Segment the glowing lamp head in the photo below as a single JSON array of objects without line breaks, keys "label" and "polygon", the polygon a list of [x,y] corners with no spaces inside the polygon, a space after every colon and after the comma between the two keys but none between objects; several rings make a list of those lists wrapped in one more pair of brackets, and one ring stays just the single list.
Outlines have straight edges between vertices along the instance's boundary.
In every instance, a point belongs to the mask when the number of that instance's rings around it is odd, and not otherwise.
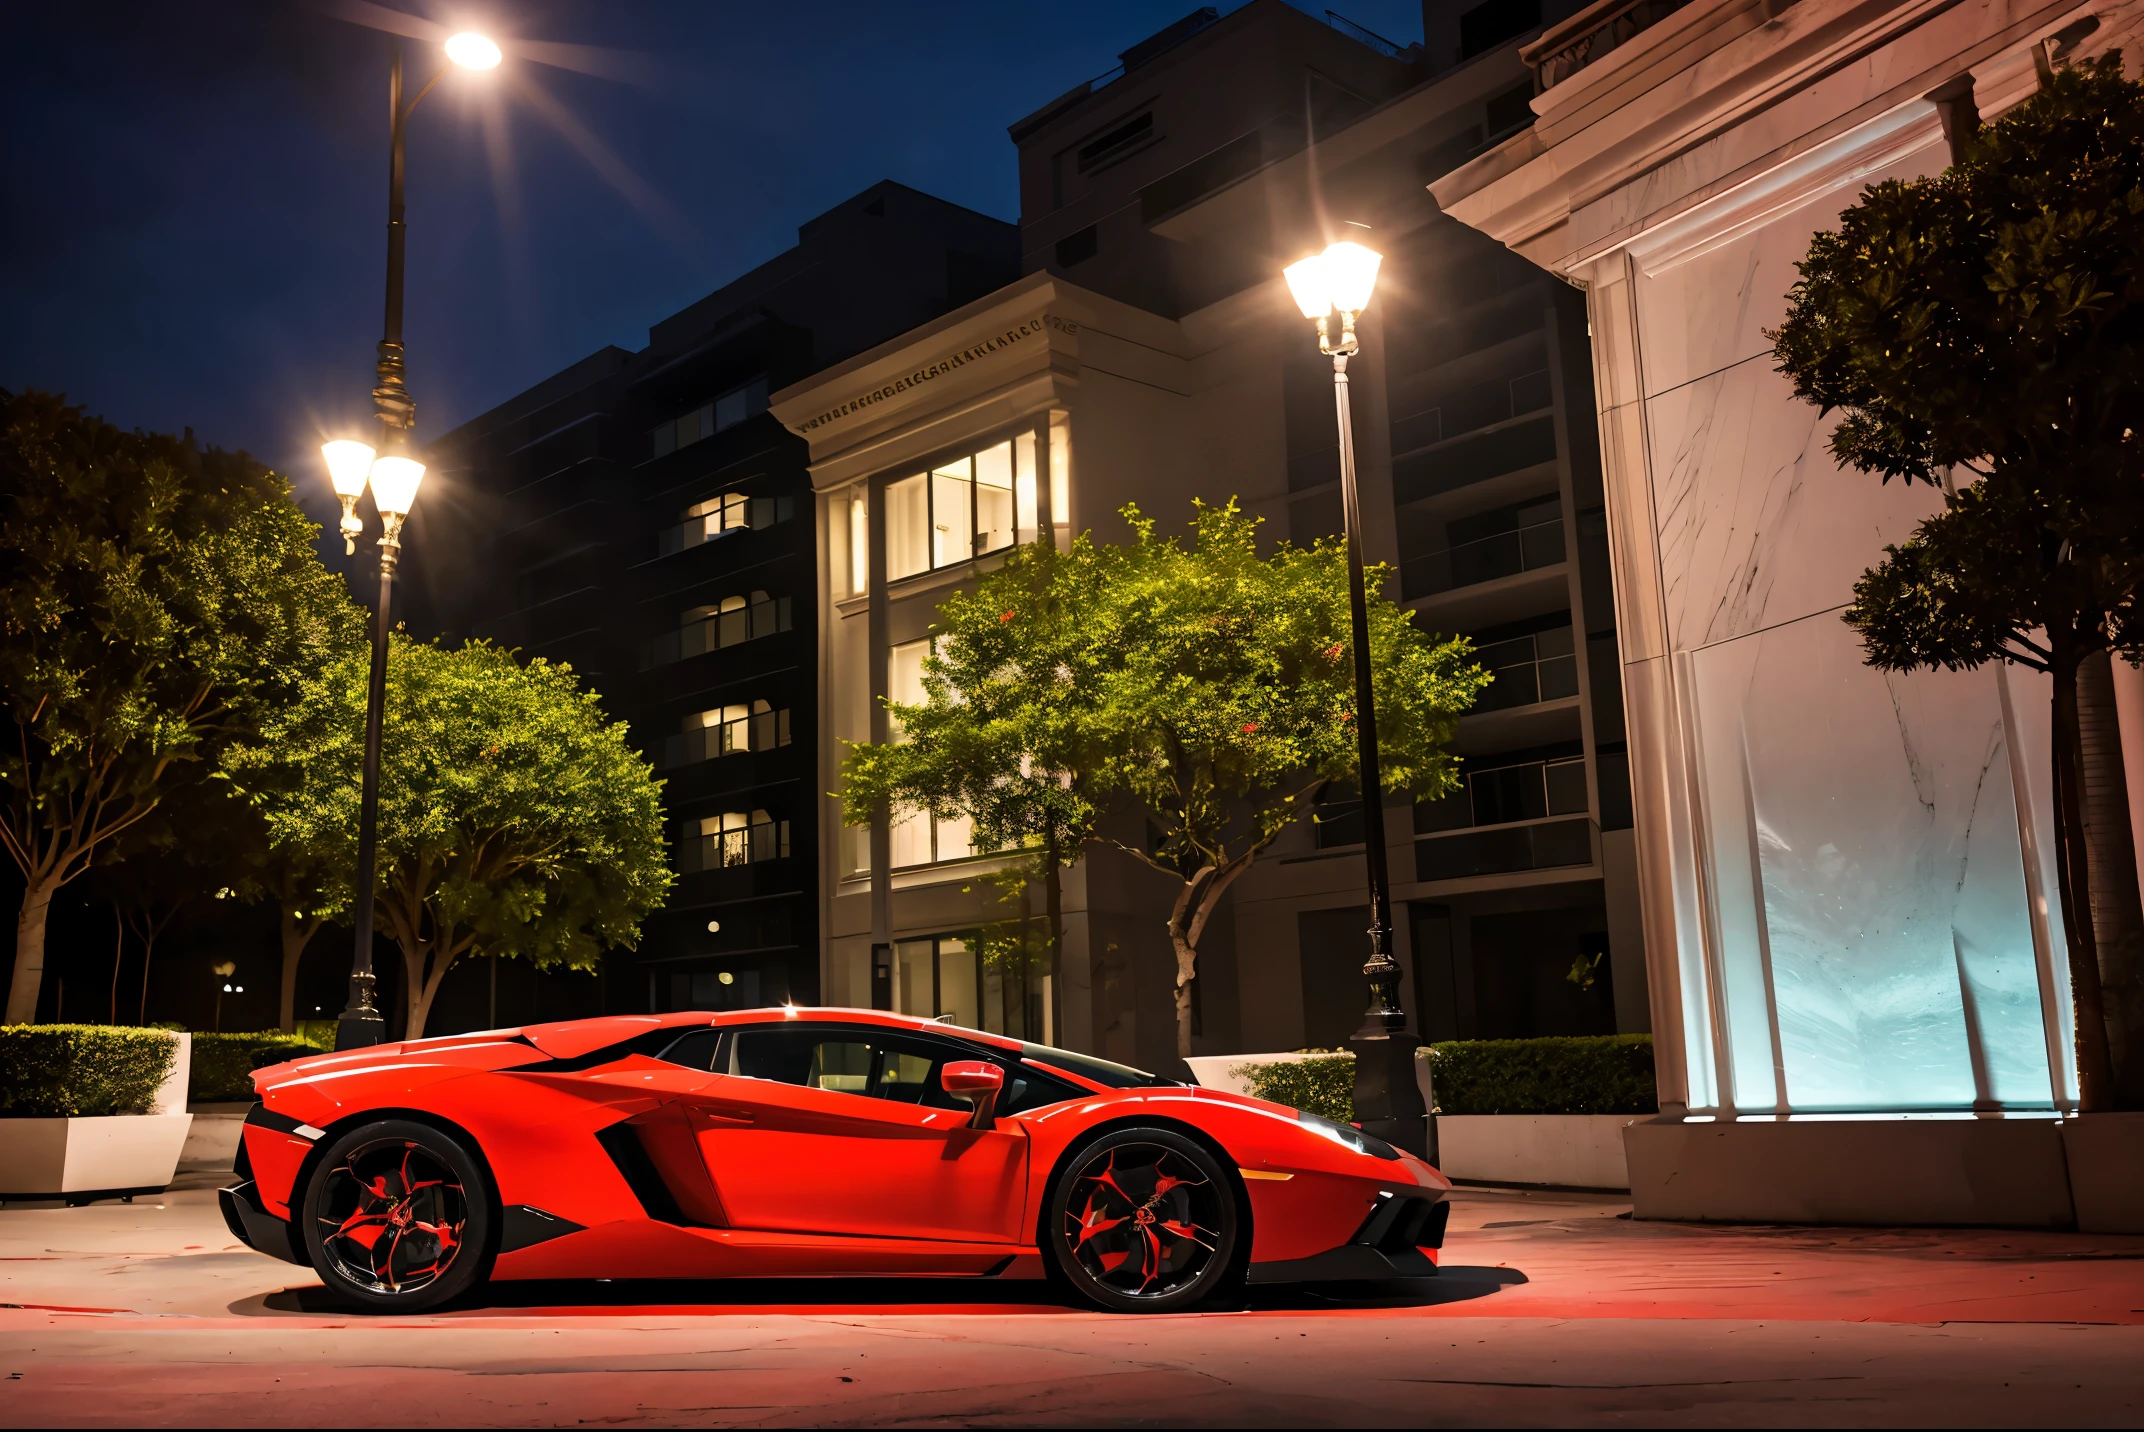
[{"label": "glowing lamp head", "polygon": [[330,441],[321,446],[335,493],[342,497],[355,498],[362,495],[376,455],[374,448],[363,442],[345,439]]},{"label": "glowing lamp head", "polygon": [[485,36],[471,32],[462,32],[452,36],[445,42],[444,49],[449,59],[457,65],[474,70],[490,70],[502,62],[502,53],[498,45]]},{"label": "glowing lamp head", "polygon": [[1333,306],[1325,277],[1323,257],[1314,254],[1284,268],[1284,275],[1292,296],[1305,318],[1315,319],[1326,318]]},{"label": "glowing lamp head", "polygon": [[1330,245],[1321,257],[1325,266],[1326,286],[1334,307],[1345,314],[1360,314],[1368,307],[1381,263],[1381,254],[1347,240]]},{"label": "glowing lamp head", "polygon": [[1368,307],[1382,259],[1378,253],[1349,240],[1332,244],[1321,254],[1303,259],[1283,270],[1290,292],[1305,318],[1322,318],[1335,310],[1347,315],[1358,315]]},{"label": "glowing lamp head", "polygon": [[376,459],[372,466],[370,476],[374,501],[381,513],[398,518],[406,516],[412,507],[426,469],[425,465],[410,458],[398,456],[384,456]]}]

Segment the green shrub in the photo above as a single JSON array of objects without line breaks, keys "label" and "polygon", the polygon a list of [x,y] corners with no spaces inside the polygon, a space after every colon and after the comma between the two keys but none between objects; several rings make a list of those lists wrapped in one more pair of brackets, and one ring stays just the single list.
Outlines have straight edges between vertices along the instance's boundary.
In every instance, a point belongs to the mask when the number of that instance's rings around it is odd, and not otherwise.
[{"label": "green shrub", "polygon": [[126,1027],[57,1024],[0,1026],[0,1117],[94,1116],[144,1113],[153,1104],[158,1088],[170,1073],[177,1047],[177,1039],[164,1031]]},{"label": "green shrub", "polygon": [[[1342,1122],[1353,1121],[1354,1058],[1351,1054],[1335,1053],[1327,1057],[1288,1062],[1237,1066],[1230,1072],[1245,1079],[1255,1097]],[[1327,1051],[1302,1051],[1319,1055]]]},{"label": "green shrub", "polygon": [[299,1034],[270,1031],[253,1033],[194,1033],[188,1098],[190,1102],[218,1102],[251,1101],[255,1096],[251,1075],[255,1069],[320,1052],[320,1047]]},{"label": "green shrub", "polygon": [[[1418,1056],[1429,1060],[1439,1114],[1651,1114],[1658,1109],[1650,1034],[1449,1042],[1423,1047]],[[1336,1053],[1329,1057],[1285,1063],[1236,1066],[1232,1072],[1245,1079],[1256,1097],[1344,1122],[1353,1122],[1354,1061],[1350,1054]]]},{"label": "green shrub", "polygon": [[319,1051],[332,1051],[337,1031],[337,1021],[333,1019],[296,1020],[298,1036]]},{"label": "green shrub", "polygon": [[1442,1042],[1421,1052],[1429,1060],[1440,1114],[1651,1114],[1658,1109],[1651,1035],[1626,1035]]}]

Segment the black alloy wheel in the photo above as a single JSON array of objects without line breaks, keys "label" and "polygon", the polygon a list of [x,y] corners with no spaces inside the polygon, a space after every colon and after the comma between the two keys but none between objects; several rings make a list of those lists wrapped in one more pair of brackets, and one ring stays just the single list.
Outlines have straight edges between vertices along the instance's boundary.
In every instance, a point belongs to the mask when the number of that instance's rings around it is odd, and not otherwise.
[{"label": "black alloy wheel", "polygon": [[362,1310],[406,1312],[434,1308],[470,1289],[488,1272],[492,1232],[498,1222],[496,1200],[483,1167],[462,1141],[427,1125],[401,1120],[383,1120],[352,1129],[325,1150],[305,1193],[300,1217],[310,1260],[326,1286],[345,1303]]},{"label": "black alloy wheel", "polygon": [[1191,1139],[1162,1127],[1116,1129],[1077,1151],[1061,1173],[1047,1209],[1045,1235],[1056,1267],[1083,1297],[1104,1310],[1126,1312],[1179,1312],[1229,1290],[1240,1280],[1238,1244],[1242,1221],[1233,1180],[1216,1157]]}]

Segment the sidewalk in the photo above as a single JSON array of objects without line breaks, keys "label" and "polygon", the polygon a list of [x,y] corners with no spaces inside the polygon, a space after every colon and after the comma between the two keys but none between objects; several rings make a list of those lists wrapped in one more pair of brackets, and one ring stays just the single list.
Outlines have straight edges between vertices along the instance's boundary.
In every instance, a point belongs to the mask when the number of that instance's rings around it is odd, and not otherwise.
[{"label": "sidewalk", "polygon": [[1046,1285],[956,1281],[499,1285],[483,1305],[426,1317],[360,1319],[324,1302],[311,1275],[236,1246],[214,1208],[215,1173],[197,1170],[161,1199],[75,1209],[10,1205],[0,1215],[0,1425],[219,1423],[399,1424],[628,1422],[751,1423],[1001,1422],[1370,1425],[1668,1422],[1789,1426],[1808,1422],[2135,1425],[2144,1421],[2144,1239],[1998,1231],[1742,1228],[1636,1223],[1616,1197],[1462,1190],[1457,1196],[1443,1276],[1422,1288],[1371,1298],[1333,1290],[1265,1290],[1240,1310],[1162,1318],[1106,1318],[1054,1302]]}]

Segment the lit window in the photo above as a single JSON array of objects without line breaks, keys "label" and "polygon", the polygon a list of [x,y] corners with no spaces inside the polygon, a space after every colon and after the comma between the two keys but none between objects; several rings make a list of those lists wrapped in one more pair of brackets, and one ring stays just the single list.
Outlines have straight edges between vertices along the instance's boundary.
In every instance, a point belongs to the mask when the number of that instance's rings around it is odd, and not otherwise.
[{"label": "lit window", "polygon": [[729,812],[688,823],[678,852],[679,868],[685,873],[721,869],[785,858],[790,855],[790,821],[773,819],[766,810],[761,809],[748,812]]},{"label": "lit window", "polygon": [[867,495],[860,486],[853,490],[848,504],[849,594],[854,597],[866,594],[869,588],[868,519]]},{"label": "lit window", "polygon": [[734,595],[714,604],[697,606],[682,612],[678,631],[659,635],[644,648],[643,667],[670,663],[793,629],[791,598],[772,596],[764,591],[753,591],[750,596]]},{"label": "lit window", "polygon": [[778,710],[765,700],[755,700],[748,704],[734,704],[694,713],[684,718],[680,733],[665,740],[665,766],[692,764],[738,753],[776,749],[791,744],[790,712],[786,707]]},{"label": "lit window", "polygon": [[[959,859],[975,854],[971,818],[936,819],[925,810],[898,815],[891,828],[891,866],[896,869]],[[920,706],[929,699],[924,683],[924,662],[934,653],[934,637],[894,646],[888,652],[888,699],[897,705]],[[904,739],[898,718],[889,713],[890,736],[895,742]]]},{"label": "lit window", "polygon": [[889,484],[886,490],[886,556],[890,581],[1011,547],[1020,538],[1022,510],[1027,511],[1032,526],[1032,499],[1023,510],[1020,492],[1033,490],[1035,459],[1032,433],[1017,440],[1010,439]]},{"label": "lit window", "polygon": [[787,496],[754,496],[730,491],[687,508],[680,524],[663,530],[660,542],[660,555],[666,555],[711,541],[728,533],[750,529],[763,529],[790,520],[794,514],[794,498]]},{"label": "lit window", "polygon": [[1052,413],[1050,424],[1049,463],[1051,521],[1055,529],[1068,529],[1073,521],[1069,493],[1069,475],[1071,463],[1071,440],[1068,414]]}]

